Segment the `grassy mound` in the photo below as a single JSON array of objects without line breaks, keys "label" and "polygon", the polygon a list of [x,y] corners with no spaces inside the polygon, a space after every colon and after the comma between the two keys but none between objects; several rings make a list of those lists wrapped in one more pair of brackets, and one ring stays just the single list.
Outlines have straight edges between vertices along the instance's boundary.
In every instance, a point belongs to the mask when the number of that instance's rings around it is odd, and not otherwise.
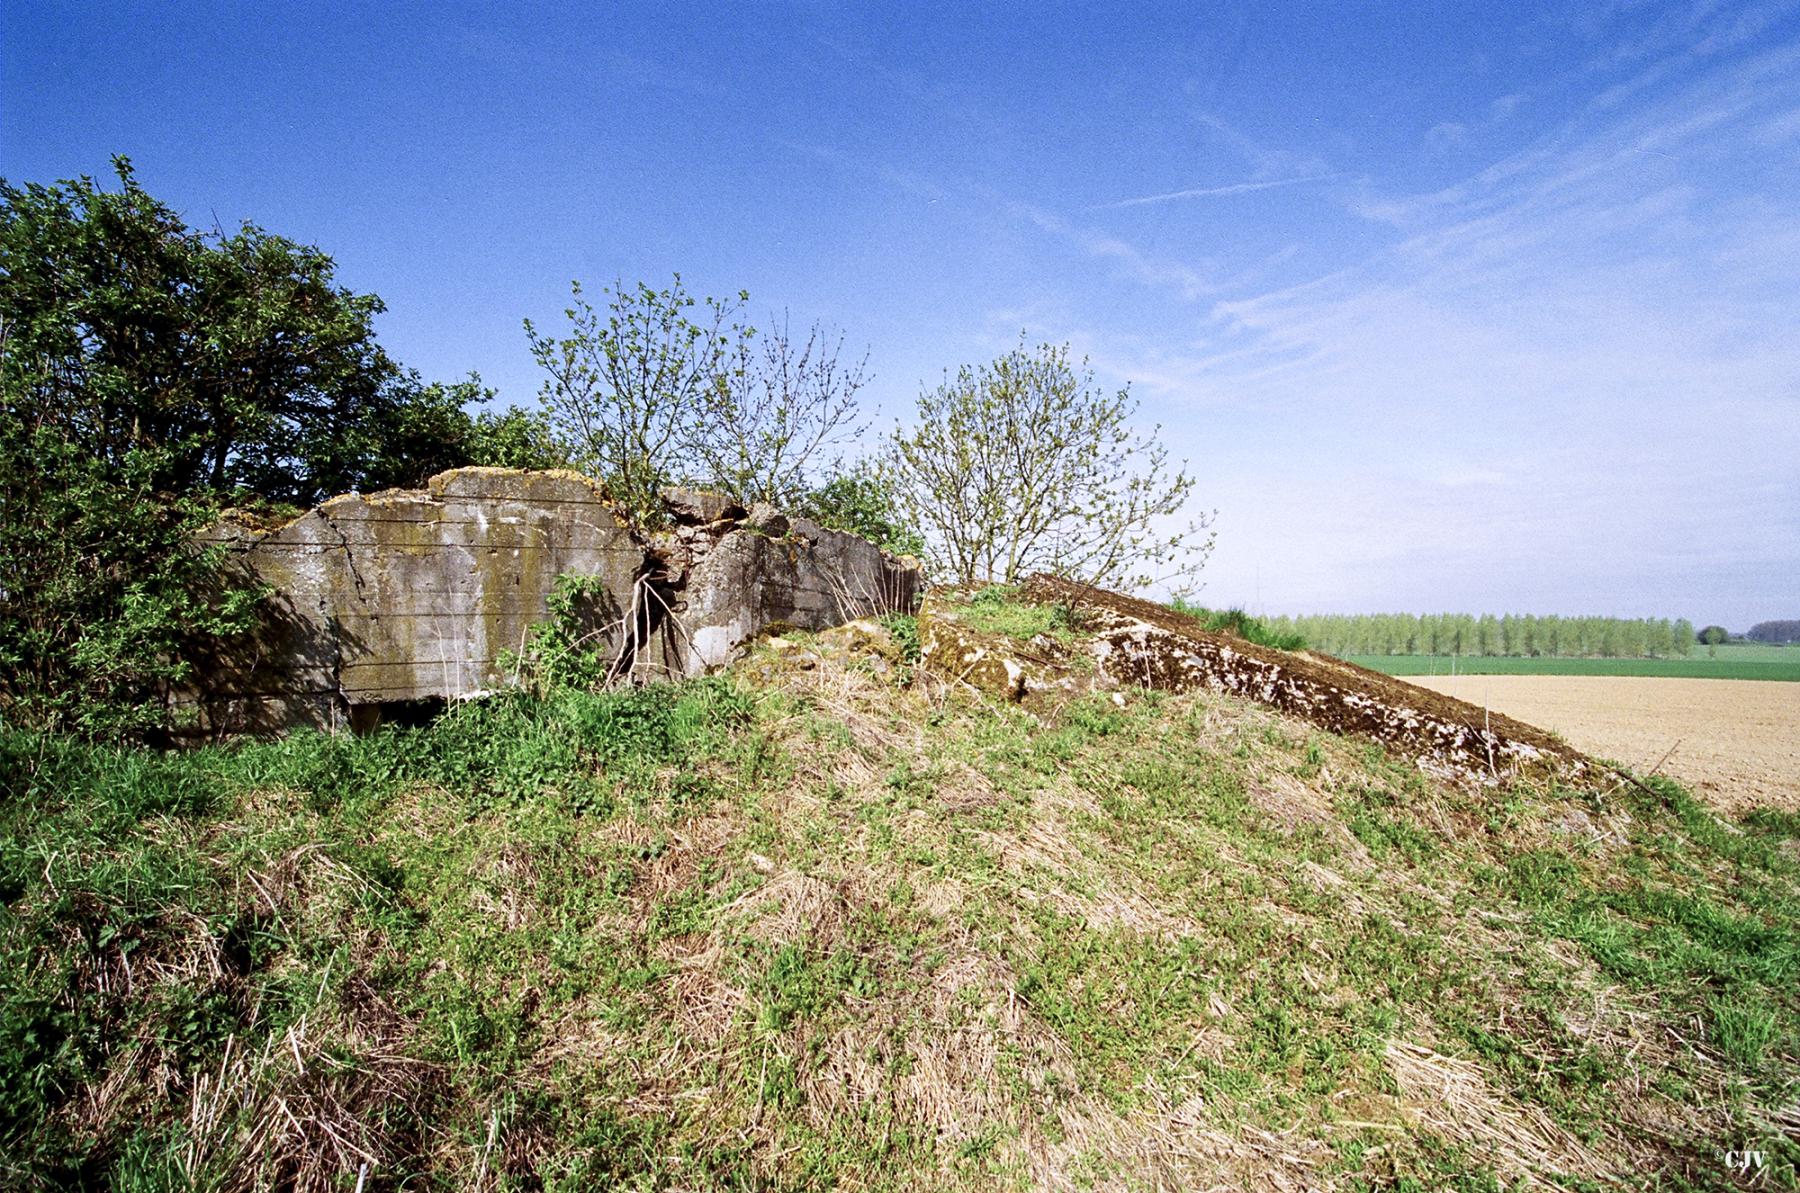
[{"label": "grassy mound", "polygon": [[1800,1153],[1800,820],[1766,813],[1726,825],[1674,786],[1478,792],[1437,784],[1369,747],[1209,694],[1075,702],[1048,721],[922,680],[902,689],[848,664],[810,658],[803,668],[762,660],[763,687],[729,677],[662,689],[472,703],[423,728],[152,755],[0,732],[0,1185],[147,1189],[368,1188],[1391,1187],[1603,1186],[1611,1176],[1673,1188],[1731,1183],[1725,1153],[1762,1152],[1761,1181],[1791,1187]]}]

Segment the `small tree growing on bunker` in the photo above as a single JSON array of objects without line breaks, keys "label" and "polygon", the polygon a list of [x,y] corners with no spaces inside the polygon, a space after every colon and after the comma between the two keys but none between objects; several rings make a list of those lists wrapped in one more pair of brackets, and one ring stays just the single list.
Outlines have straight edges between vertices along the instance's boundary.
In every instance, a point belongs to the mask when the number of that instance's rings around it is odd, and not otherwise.
[{"label": "small tree growing on bunker", "polygon": [[993,580],[1009,584],[1032,572],[1045,571],[1107,587],[1140,587],[1201,565],[1213,542],[1208,514],[1175,531],[1163,528],[1186,504],[1195,483],[1183,466],[1172,468],[1154,427],[1148,437],[1135,434],[1130,423],[1137,406],[1126,388],[1110,394],[1096,387],[1086,362],[1072,363],[1067,345],[1028,347],[1022,338],[1019,346],[991,362],[959,369],[955,377],[919,396],[915,428],[890,435],[881,462],[902,514],[925,535],[928,565],[939,578],[964,583]]},{"label": "small tree growing on bunker", "polygon": [[745,503],[764,501],[794,509],[811,490],[811,482],[827,454],[862,434],[856,396],[866,383],[866,359],[843,359],[844,337],[816,322],[802,339],[792,335],[785,313],[779,322],[738,342],[738,355],[725,375],[725,384],[709,391],[710,403],[696,414],[685,444],[702,481]]},{"label": "small tree growing on bunker", "polygon": [[629,290],[621,283],[607,290],[606,310],[600,311],[585,299],[580,282],[572,283],[572,304],[565,311],[571,330],[564,338],[541,336],[529,318],[524,324],[533,357],[548,375],[540,393],[543,405],[574,464],[600,478],[639,523],[651,524],[661,520],[660,488],[686,478],[683,454],[700,413],[727,401],[754,334],[740,319],[746,292],[731,300],[690,297],[677,274],[671,286],[658,290],[642,283]]},{"label": "small tree growing on bunker", "polygon": [[574,283],[568,336],[541,336],[530,319],[524,325],[534,358],[549,376],[540,393],[554,433],[574,464],[602,480],[640,522],[651,525],[662,517],[657,492],[667,484],[692,481],[746,502],[765,501],[792,507],[807,494],[831,450],[860,434],[856,397],[866,382],[865,360],[843,358],[843,337],[816,323],[802,338],[791,333],[785,316],[761,333],[742,319],[747,292],[730,299],[694,298],[677,276],[667,289],[610,287],[604,312],[585,301],[580,283]]}]

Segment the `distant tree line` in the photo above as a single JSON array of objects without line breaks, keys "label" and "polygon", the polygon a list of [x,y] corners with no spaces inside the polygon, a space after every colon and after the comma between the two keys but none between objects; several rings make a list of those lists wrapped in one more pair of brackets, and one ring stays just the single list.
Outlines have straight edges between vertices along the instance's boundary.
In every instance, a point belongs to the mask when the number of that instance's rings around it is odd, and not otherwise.
[{"label": "distant tree line", "polygon": [[1800,643],[1800,619],[1773,620],[1757,623],[1744,635],[1751,641],[1767,644],[1789,644]]},{"label": "distant tree line", "polygon": [[1336,655],[1454,655],[1492,657],[1674,657],[1690,655],[1696,643],[1695,629],[1687,619],[1627,619],[1598,616],[1426,614],[1376,614],[1368,615],[1326,615],[1266,618],[1274,632],[1298,635],[1318,649]]}]

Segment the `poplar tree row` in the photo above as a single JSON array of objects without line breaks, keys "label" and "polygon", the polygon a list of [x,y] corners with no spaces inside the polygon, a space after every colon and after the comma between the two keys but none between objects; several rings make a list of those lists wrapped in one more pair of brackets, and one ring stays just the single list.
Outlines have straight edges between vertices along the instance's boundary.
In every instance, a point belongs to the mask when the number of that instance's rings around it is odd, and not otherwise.
[{"label": "poplar tree row", "polygon": [[1696,642],[1694,627],[1687,619],[1626,619],[1594,616],[1426,614],[1278,616],[1266,619],[1273,630],[1299,634],[1315,648],[1337,655],[1418,655],[1610,657],[1669,657],[1690,655]]}]

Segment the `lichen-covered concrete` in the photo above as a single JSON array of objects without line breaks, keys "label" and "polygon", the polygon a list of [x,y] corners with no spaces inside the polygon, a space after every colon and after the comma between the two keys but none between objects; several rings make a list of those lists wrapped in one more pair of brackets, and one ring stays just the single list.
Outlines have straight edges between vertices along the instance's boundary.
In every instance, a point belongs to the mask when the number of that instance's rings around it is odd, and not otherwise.
[{"label": "lichen-covered concrete", "polygon": [[1197,621],[1161,605],[1041,575],[1022,586],[1024,600],[1067,605],[1082,631],[1080,645],[1089,670],[1079,672],[1057,656],[1054,642],[1020,642],[974,628],[952,608],[930,599],[921,610],[919,631],[924,664],[935,672],[970,683],[1005,699],[1027,703],[1054,702],[1074,694],[1124,685],[1171,691],[1207,689],[1253,700],[1328,729],[1374,739],[1437,774],[1490,783],[1523,774],[1579,775],[1596,764],[1541,730],[1404,682],[1327,657],[1275,651],[1203,629]]},{"label": "lichen-covered concrete", "polygon": [[673,617],[664,623],[659,657],[670,672],[686,676],[702,674],[738,658],[746,644],[763,634],[790,629],[817,630],[892,611],[911,611],[920,587],[917,562],[892,558],[858,536],[826,529],[806,518],[770,519],[766,511],[752,511],[750,524],[733,526],[721,535],[683,535],[670,561],[681,563],[685,579],[671,604]]},{"label": "lichen-covered concrete", "polygon": [[371,723],[394,706],[465,697],[509,683],[504,656],[525,646],[559,575],[599,577],[595,600],[585,614],[591,642],[633,679],[695,675],[729,662],[770,628],[824,629],[863,615],[910,608],[919,587],[917,563],[893,559],[857,537],[824,530],[803,519],[748,518],[741,506],[711,494],[673,489],[665,500],[674,528],[647,538],[628,525],[600,486],[576,473],[464,468],[433,476],[425,489],[340,496],[273,530],[227,520],[206,537],[233,550],[240,566],[274,590],[255,640],[202,662],[193,689],[175,694],[202,732],[273,732],[304,725],[328,728]]}]

